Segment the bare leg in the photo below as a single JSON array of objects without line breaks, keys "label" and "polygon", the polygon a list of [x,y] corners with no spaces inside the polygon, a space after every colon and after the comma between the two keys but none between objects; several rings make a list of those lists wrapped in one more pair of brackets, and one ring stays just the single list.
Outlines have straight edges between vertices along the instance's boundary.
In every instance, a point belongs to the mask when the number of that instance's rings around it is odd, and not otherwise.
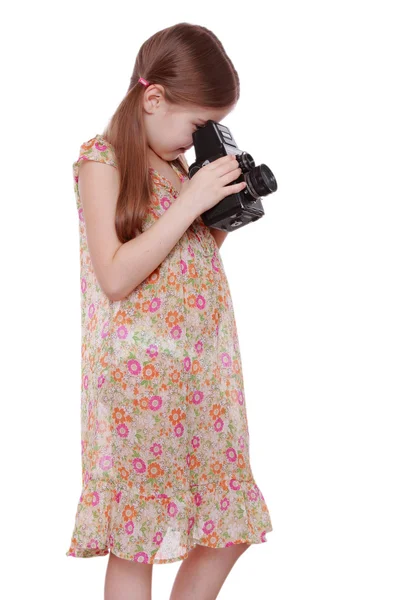
[{"label": "bare leg", "polygon": [[189,552],[189,556],[183,561],[176,576],[169,600],[215,600],[228,574],[239,557],[251,544],[242,543],[222,548],[209,548],[205,546],[197,545]]},{"label": "bare leg", "polygon": [[140,563],[133,561],[123,559],[110,552],[109,557],[106,574],[104,592],[104,600],[151,600],[152,570],[153,564]]}]

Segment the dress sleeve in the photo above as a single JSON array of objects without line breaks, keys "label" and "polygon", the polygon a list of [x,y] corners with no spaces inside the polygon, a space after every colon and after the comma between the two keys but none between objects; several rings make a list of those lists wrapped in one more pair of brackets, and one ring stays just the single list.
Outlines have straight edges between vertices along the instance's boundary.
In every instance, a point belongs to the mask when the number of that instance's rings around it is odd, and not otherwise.
[{"label": "dress sleeve", "polygon": [[81,145],[78,159],[73,164],[73,172],[75,179],[77,179],[79,167],[84,160],[91,160],[108,164],[116,168],[118,168],[115,151],[112,145],[101,136],[98,135]]}]

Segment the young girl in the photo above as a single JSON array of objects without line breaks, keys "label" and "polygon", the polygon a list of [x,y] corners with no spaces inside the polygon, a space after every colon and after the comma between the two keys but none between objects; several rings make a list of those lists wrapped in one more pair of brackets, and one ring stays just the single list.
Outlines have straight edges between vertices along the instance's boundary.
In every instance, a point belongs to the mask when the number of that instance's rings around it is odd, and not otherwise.
[{"label": "young girl", "polygon": [[238,75],[217,37],[207,28],[182,22],[156,33],[140,47],[128,91],[104,132],[81,145],[79,158],[73,165],[76,199],[79,216],[82,326],[82,487],[68,556],[88,557],[109,555],[105,586],[105,599],[150,598],[152,565],[182,560],[170,599],[195,598],[215,598],[233,564],[249,545],[265,542],[272,527],[268,508],[254,478],[249,461],[249,437],[240,352],[232,300],[219,249],[227,233],[205,226],[200,215],[227,196],[244,188],[244,183],[232,184],[241,174],[235,155],[222,157],[201,168],[189,181],[184,151],[192,146],[192,133],[209,119],[219,122],[231,112],[240,97]]}]

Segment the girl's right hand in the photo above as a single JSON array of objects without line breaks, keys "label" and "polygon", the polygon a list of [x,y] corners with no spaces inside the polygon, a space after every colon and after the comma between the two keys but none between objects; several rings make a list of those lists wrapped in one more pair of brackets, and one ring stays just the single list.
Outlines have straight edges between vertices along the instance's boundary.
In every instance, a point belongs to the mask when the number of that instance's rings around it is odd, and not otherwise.
[{"label": "girl's right hand", "polygon": [[185,194],[185,201],[190,202],[193,206],[196,216],[198,216],[218,203],[225,197],[243,190],[246,186],[246,182],[243,181],[233,185],[228,185],[242,174],[242,170],[238,166],[239,164],[234,155],[226,155],[200,168],[191,179],[188,179],[182,186],[181,195]]}]

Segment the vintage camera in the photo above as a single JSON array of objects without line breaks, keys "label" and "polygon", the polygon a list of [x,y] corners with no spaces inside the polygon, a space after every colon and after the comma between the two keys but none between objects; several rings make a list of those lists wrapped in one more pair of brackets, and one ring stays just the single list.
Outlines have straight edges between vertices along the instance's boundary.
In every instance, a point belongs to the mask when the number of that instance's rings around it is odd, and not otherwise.
[{"label": "vintage camera", "polygon": [[219,158],[228,154],[235,154],[242,173],[231,185],[246,180],[247,186],[239,192],[231,194],[209,209],[201,214],[203,222],[208,226],[230,232],[235,230],[249,223],[257,220],[265,214],[260,198],[276,191],[277,183],[272,171],[264,164],[256,166],[253,158],[249,153],[239,150],[229,129],[225,126],[213,120],[209,120],[192,134],[196,158],[194,163],[189,166],[189,179],[193,177],[200,168]]}]

